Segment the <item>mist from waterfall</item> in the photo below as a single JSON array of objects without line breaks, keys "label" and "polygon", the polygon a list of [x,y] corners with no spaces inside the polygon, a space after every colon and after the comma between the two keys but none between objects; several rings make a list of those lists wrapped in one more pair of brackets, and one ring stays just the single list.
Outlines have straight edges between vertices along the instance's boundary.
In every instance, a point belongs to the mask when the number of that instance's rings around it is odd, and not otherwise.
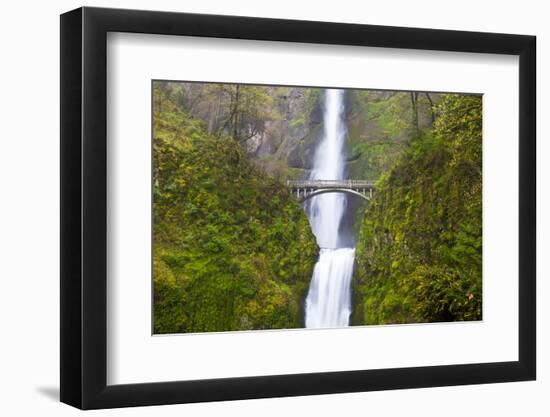
[{"label": "mist from waterfall", "polygon": [[[307,328],[348,327],[351,311],[351,280],[356,249],[342,246],[340,225],[346,211],[347,197],[342,193],[325,193],[312,198],[306,210],[318,244],[321,248],[319,260],[315,266],[306,302],[305,324]],[[339,180],[345,178],[345,153],[346,127],[344,121],[344,91],[335,89],[327,89],[325,92],[323,121],[324,125],[323,137],[315,152],[310,180]]]}]

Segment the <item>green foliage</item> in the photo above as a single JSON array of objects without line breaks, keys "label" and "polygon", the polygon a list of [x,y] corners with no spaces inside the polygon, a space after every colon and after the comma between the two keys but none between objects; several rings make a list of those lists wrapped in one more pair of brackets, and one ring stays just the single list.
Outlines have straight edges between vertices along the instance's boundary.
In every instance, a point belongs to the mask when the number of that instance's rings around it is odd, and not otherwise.
[{"label": "green foliage", "polygon": [[[288,194],[283,181],[308,177],[313,153],[322,134],[323,90],[314,88],[155,82],[153,95],[154,125],[154,332],[169,333],[302,327],[303,306],[318,249],[303,210]],[[481,133],[482,128],[481,97],[430,93],[348,90],[346,94],[346,114],[348,154],[347,170],[351,178],[377,180],[376,195],[355,224],[359,230],[355,267],[353,324],[406,323],[480,319],[482,302],[481,279],[482,268]]]},{"label": "green foliage", "polygon": [[[348,169],[352,178],[363,178],[375,180],[384,173],[390,170],[410,144],[412,138],[416,137],[420,133],[431,132],[433,125],[433,110],[430,102],[436,103],[440,101],[442,95],[431,93],[397,92],[364,90],[349,90],[348,95],[348,150],[349,154]],[[414,107],[411,101],[414,97]]]},{"label": "green foliage", "polygon": [[425,131],[413,140],[392,168],[378,180],[376,195],[363,217],[356,255],[355,309],[352,320],[356,324],[377,324],[469,320],[481,320],[482,292],[482,180],[481,174],[482,152],[482,105],[480,96],[445,95],[437,107],[433,132]]},{"label": "green foliage", "polygon": [[168,88],[165,83],[155,83],[153,92],[154,156],[153,167],[154,281],[154,333],[202,332],[253,329],[290,328],[302,326],[302,307],[318,250],[307,219],[301,207],[289,194],[284,185],[260,171],[236,139],[228,135],[212,136],[206,132],[205,122],[192,118],[182,104],[181,90]]}]

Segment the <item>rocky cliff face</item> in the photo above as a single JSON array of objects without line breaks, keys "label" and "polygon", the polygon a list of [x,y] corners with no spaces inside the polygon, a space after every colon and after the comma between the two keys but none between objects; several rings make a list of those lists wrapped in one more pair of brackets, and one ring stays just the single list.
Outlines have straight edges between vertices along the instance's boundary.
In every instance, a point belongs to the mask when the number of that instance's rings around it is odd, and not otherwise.
[{"label": "rocky cliff face", "polygon": [[261,136],[252,139],[253,145],[249,147],[254,157],[267,172],[275,176],[294,179],[307,177],[310,169],[314,150],[321,130],[322,111],[319,99],[321,91],[297,87],[287,88],[285,95],[280,95],[275,105],[280,118],[270,120],[264,122],[265,130]]}]

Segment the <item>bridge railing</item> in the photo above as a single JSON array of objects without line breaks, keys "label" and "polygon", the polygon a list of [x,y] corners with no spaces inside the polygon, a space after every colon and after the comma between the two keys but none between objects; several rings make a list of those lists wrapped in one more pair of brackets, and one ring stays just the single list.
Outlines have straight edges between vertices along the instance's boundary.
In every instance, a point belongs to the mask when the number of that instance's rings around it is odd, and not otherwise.
[{"label": "bridge railing", "polygon": [[288,180],[286,185],[290,188],[300,188],[304,189],[311,188],[319,189],[320,188],[353,188],[351,189],[360,188],[362,189],[367,188],[374,188],[375,184],[375,181],[367,180],[354,180],[350,179],[348,180]]}]

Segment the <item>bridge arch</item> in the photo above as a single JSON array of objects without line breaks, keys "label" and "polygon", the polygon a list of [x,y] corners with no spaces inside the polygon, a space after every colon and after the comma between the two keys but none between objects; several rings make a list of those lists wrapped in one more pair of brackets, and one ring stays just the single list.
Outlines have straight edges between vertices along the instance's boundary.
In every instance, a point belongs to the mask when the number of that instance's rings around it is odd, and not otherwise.
[{"label": "bridge arch", "polygon": [[345,193],[357,196],[367,201],[370,201],[370,196],[354,190],[347,188],[329,188],[325,189],[318,189],[312,192],[306,194],[304,197],[300,198],[300,202],[302,203],[306,201],[315,196],[327,193]]},{"label": "bridge arch", "polygon": [[315,196],[326,193],[345,193],[359,197],[367,201],[371,200],[375,186],[375,182],[370,180],[361,180],[345,179],[343,180],[288,180],[287,185],[292,195],[302,203]]}]

